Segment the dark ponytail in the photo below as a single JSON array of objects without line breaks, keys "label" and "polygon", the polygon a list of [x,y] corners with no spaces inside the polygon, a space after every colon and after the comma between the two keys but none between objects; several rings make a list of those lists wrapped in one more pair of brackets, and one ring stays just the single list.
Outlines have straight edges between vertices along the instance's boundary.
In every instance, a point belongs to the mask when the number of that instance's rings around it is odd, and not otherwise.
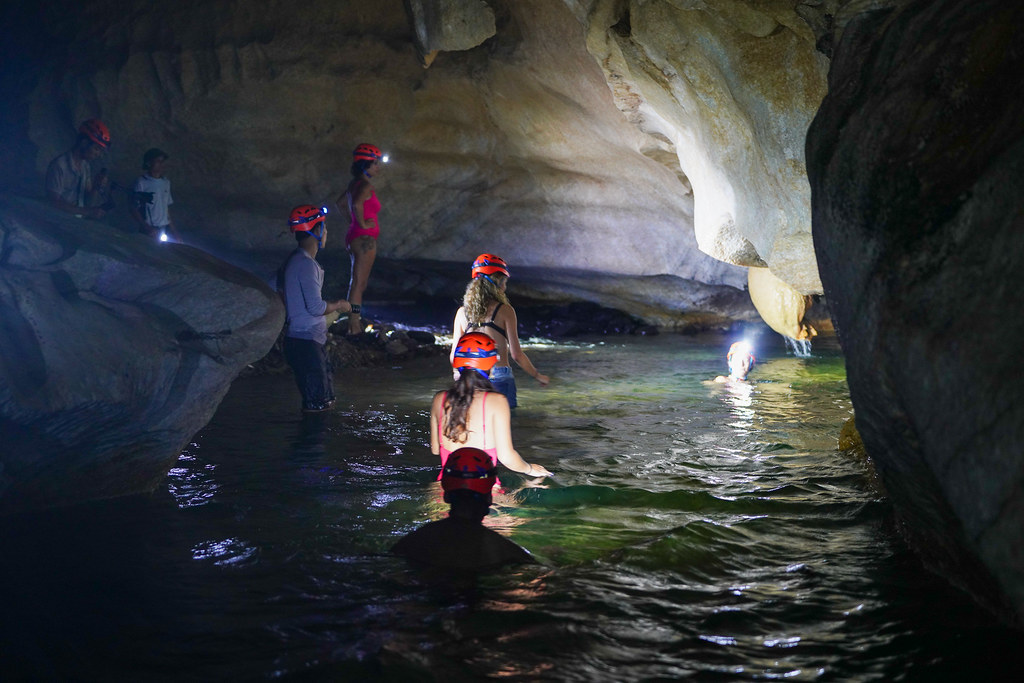
[{"label": "dark ponytail", "polygon": [[358,160],[353,162],[350,171],[353,178],[360,179],[362,178],[366,170],[372,165],[373,161],[369,160]]},{"label": "dark ponytail", "polygon": [[467,426],[468,410],[477,391],[495,391],[489,380],[473,369],[466,368],[461,371],[459,379],[455,381],[445,397],[443,409],[447,415],[447,419],[444,424],[443,435],[447,438],[458,443],[465,443],[468,437]]}]

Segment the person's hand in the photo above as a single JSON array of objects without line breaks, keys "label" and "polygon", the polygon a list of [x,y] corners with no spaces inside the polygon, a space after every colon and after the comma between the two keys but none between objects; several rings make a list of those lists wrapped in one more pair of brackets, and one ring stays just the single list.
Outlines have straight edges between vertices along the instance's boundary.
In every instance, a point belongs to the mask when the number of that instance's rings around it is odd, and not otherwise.
[{"label": "person's hand", "polygon": [[550,378],[544,374],[538,373],[536,379],[542,386],[546,386],[550,383]]},{"label": "person's hand", "polygon": [[554,476],[551,472],[544,467],[539,465],[534,464],[530,464],[529,469],[522,474],[533,477],[537,477]]},{"label": "person's hand", "polygon": [[109,183],[109,176],[105,168],[97,173],[93,180],[95,188],[99,190],[105,189]]},{"label": "person's hand", "polygon": [[456,381],[460,378],[461,374],[459,370],[455,369],[454,371],[453,369],[453,379]]},{"label": "person's hand", "polygon": [[333,303],[337,306],[336,310],[343,313],[351,312],[352,307],[349,301],[343,299],[339,299]]}]

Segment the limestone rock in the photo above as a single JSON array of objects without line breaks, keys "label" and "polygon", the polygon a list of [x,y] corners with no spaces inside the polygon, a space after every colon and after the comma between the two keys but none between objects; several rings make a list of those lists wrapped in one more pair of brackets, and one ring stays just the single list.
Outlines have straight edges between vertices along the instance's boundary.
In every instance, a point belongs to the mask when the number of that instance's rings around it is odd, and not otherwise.
[{"label": "limestone rock", "polygon": [[587,47],[601,65],[620,109],[645,137],[645,148],[673,154],[693,188],[695,237],[701,250],[721,260],[743,266],[766,266],[804,295],[822,292],[811,241],[810,196],[804,161],[804,136],[825,91],[827,60],[816,48],[817,37],[788,0],[701,2],[590,0],[576,13],[587,25]]},{"label": "limestone rock", "polygon": [[1024,194],[1024,57],[1017,30],[1024,20],[1024,5],[993,0],[942,0],[912,3],[894,11],[866,13],[847,24],[835,53],[828,94],[809,132],[807,154],[814,208],[814,239],[825,289],[847,361],[848,378],[860,433],[913,539],[931,566],[997,609],[1024,615],[1024,400],[1019,379],[1019,344],[1024,335],[1024,318],[1011,313],[1024,308],[1024,292],[1015,282],[1024,267],[1022,198]]},{"label": "limestone rock", "polygon": [[777,277],[768,268],[749,268],[748,273],[748,289],[752,302],[763,320],[774,330],[783,336],[798,340],[806,340],[816,335],[817,331],[804,321],[810,297],[802,294]]},{"label": "limestone rock", "polygon": [[0,409],[0,514],[146,491],[159,484],[190,438],[209,420],[232,381],[246,364],[265,355],[283,325],[283,308],[276,294],[254,277],[189,246],[156,244],[138,234],[125,234],[96,222],[78,220],[37,202],[0,196]]},{"label": "limestone rock", "polygon": [[438,51],[454,51],[470,49],[479,45],[496,33],[494,11],[483,0],[406,0],[414,28],[417,48],[424,57],[433,54],[429,62],[425,62],[425,66],[429,66]]},{"label": "limestone rock", "polygon": [[[495,17],[495,35],[474,49],[442,53],[428,70],[419,66],[410,21],[400,0],[367,3],[342,2],[272,3],[255,13],[226,2],[151,3],[98,0],[87,4],[57,0],[49,16],[66,18],[43,24],[71,45],[44,60],[30,92],[11,114],[30,116],[24,125],[36,150],[35,173],[71,143],[70,134],[81,118],[98,115],[109,124],[116,140],[106,161],[113,177],[127,184],[138,172],[141,152],[154,145],[169,151],[177,221],[183,231],[222,257],[258,250],[292,248],[283,222],[290,207],[303,202],[333,206],[350,179],[351,150],[365,140],[390,152],[391,159],[376,183],[381,203],[379,253],[384,257],[471,261],[480,252],[497,252],[516,264],[597,271],[630,276],[672,276],[711,285],[745,286],[745,272],[700,252],[693,229],[694,195],[673,153],[658,154],[650,138],[625,120],[606,84],[604,72],[587,51],[583,27],[564,3],[550,0],[502,0],[489,3]],[[348,219],[344,208],[328,219],[339,237]]]}]

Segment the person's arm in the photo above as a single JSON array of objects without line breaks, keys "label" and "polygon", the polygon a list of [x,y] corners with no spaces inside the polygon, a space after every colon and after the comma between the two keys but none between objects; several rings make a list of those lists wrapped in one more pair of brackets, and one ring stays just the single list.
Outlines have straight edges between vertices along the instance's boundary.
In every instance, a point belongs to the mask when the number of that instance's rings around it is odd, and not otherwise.
[{"label": "person's arm", "polygon": [[[449,363],[453,362],[457,344],[459,340],[465,333],[468,323],[465,313],[464,307],[460,307],[457,312],[453,324],[453,336],[452,343],[449,355]],[[460,374],[458,370],[453,369],[453,377],[457,380]]]},{"label": "person's arm", "polygon": [[430,416],[430,441],[431,453],[438,456],[440,452],[439,443],[440,445],[440,436],[438,428],[438,422],[439,418],[443,413],[444,392],[438,392],[433,398]]},{"label": "person's arm", "polygon": [[340,299],[338,300],[327,303],[324,314],[328,314],[336,311],[345,312],[351,312],[351,305],[346,299]]},{"label": "person's arm", "polygon": [[538,381],[542,386],[546,386],[551,379],[547,376],[542,374],[537,370],[521,347],[517,331],[518,325],[517,318],[514,308],[505,305],[499,313],[504,322],[504,328],[507,335],[510,358],[532,377]]},{"label": "person's arm", "polygon": [[526,462],[515,449],[512,442],[510,423],[510,411],[507,399],[501,394],[497,392],[488,392],[487,411],[486,417],[488,426],[494,430],[494,434],[498,460],[510,470],[532,477],[551,476],[551,472],[542,466]]},{"label": "person's arm", "polygon": [[98,199],[102,199],[105,195],[109,186],[109,175],[107,169],[103,168],[89,179],[89,183],[85,189],[86,205],[92,205]]},{"label": "person's arm", "polygon": [[321,290],[316,280],[315,269],[315,264],[299,255],[294,259],[300,262],[295,264],[296,272],[296,278],[302,298],[304,307],[309,315],[314,316],[326,315],[329,304],[322,299]]}]

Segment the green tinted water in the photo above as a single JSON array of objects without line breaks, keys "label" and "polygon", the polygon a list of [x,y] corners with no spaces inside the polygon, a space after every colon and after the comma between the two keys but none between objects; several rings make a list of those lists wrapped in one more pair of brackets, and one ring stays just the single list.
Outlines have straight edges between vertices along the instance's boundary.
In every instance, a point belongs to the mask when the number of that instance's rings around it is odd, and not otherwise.
[{"label": "green tinted water", "polygon": [[[837,452],[837,432],[852,412],[839,351],[819,345],[811,358],[794,358],[780,345],[760,349],[750,386],[715,385],[706,381],[722,372],[729,339],[664,336],[531,346],[531,358],[554,379],[545,390],[522,377],[513,435],[520,453],[557,474],[538,486],[506,471],[488,524],[533,552],[541,564],[469,580],[429,577],[386,553],[399,536],[444,513],[425,428],[430,396],[447,381],[446,358],[423,359],[389,368],[346,372],[337,379],[342,408],[323,421],[300,422],[295,415],[297,393],[287,376],[239,380],[220,409],[153,498],[110,503],[80,517],[72,533],[64,519],[42,520],[13,543],[29,559],[9,570],[12,615],[46,615],[48,625],[9,629],[7,640],[12,670],[96,678],[161,678],[241,679],[304,675],[316,680],[568,680],[572,681],[699,680],[947,680],[971,675],[990,681],[1015,670],[1011,655],[1021,642],[922,571],[892,531],[891,509],[870,483],[866,465]],[[45,550],[31,539],[52,539]],[[71,573],[76,590],[60,580]]]}]

